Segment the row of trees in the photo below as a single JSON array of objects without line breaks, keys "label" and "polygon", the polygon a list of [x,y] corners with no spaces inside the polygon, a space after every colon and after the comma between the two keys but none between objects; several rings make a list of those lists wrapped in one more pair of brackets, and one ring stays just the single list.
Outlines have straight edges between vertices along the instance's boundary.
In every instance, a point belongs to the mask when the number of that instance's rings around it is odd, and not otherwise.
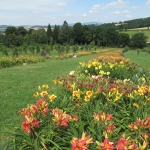
[{"label": "row of trees", "polygon": [[[119,22],[106,23],[101,25],[103,27],[107,27],[105,26],[109,27],[113,27],[117,30],[124,30],[137,28],[146,27],[149,29],[150,27],[150,17],[146,17],[148,18],[142,18],[130,20],[122,22],[117,23]],[[118,24],[117,26],[115,25]]]},{"label": "row of trees", "polygon": [[61,44],[65,45],[67,44],[71,45],[78,44],[80,45],[89,44],[94,41],[94,44],[98,46],[102,46],[121,47],[130,46],[134,48],[143,48],[146,44],[146,38],[144,34],[142,33],[138,33],[129,38],[129,35],[125,33],[121,33],[114,28],[113,27],[101,26],[91,26],[83,25],[79,22],[73,25],[75,26],[72,27],[71,28],[65,20],[63,24],[61,27],[56,25],[55,26],[53,30],[49,24],[46,32],[43,28],[36,30],[31,29],[28,31],[23,27],[19,27],[17,28],[12,26],[8,27],[5,31],[5,35],[0,34],[0,43],[6,46],[6,47],[10,47],[14,46],[18,47],[23,45],[27,46],[35,44],[46,44],[50,45]]},{"label": "row of trees", "polygon": [[17,47],[15,46],[10,48],[6,47],[0,43],[0,52],[4,55],[8,56],[13,55],[11,56],[16,56],[24,54],[26,54],[31,55],[29,54],[35,55],[48,56],[52,55],[51,54],[52,51],[55,56],[56,53],[53,51],[56,51],[59,56],[62,55],[67,54],[71,52],[72,52],[73,55],[75,55],[77,51],[86,51],[97,50],[98,47],[96,46],[94,42],[91,42],[88,46],[87,44],[83,45],[77,45],[77,44],[72,46],[66,45],[57,44],[53,45],[44,44],[40,45],[42,44],[33,44],[28,46],[24,45]]}]

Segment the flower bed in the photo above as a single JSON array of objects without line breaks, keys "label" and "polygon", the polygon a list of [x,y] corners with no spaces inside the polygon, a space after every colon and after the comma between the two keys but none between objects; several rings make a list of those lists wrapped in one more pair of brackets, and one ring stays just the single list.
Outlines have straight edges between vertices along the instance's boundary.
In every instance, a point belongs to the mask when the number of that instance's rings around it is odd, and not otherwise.
[{"label": "flower bed", "polygon": [[141,68],[120,56],[118,53],[108,53],[93,59],[87,63],[81,62],[78,70],[72,71],[67,75],[63,77],[57,77],[54,81],[54,85],[51,87],[48,85],[39,86],[37,92],[33,93],[36,100],[36,104],[29,104],[27,107],[20,110],[18,114],[23,115],[24,119],[22,123],[22,128],[18,128],[13,135],[15,137],[7,145],[13,149],[36,149],[51,150],[55,149],[66,150],[116,150],[114,149],[121,150],[145,150],[150,149],[150,99],[149,72]]},{"label": "flower bed", "polygon": [[45,62],[45,58],[40,56],[23,56],[21,55],[17,57],[2,57],[0,60],[0,67],[3,68],[15,66],[19,65],[23,65],[25,63],[29,64],[34,63],[41,62]]},{"label": "flower bed", "polygon": [[[31,56],[22,56],[22,55],[14,57],[4,57],[0,58],[0,68],[4,68],[16,66],[21,65],[34,63],[41,62],[45,62],[47,58],[48,59],[66,59],[74,57],[71,55],[73,54],[62,54],[64,55],[56,56],[47,56],[45,57],[36,55],[34,56],[35,55]],[[77,53],[77,57],[83,56],[85,55],[89,55],[93,53],[97,53],[109,51],[107,50],[101,50],[99,51],[95,51],[83,52],[79,52]]]}]

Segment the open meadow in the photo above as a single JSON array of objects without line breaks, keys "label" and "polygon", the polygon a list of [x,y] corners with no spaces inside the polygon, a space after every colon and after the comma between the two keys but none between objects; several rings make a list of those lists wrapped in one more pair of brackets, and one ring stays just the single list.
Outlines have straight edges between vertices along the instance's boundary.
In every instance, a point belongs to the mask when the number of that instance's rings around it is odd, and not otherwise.
[{"label": "open meadow", "polygon": [[145,53],[147,52],[141,52],[143,51],[139,52],[139,55],[138,55],[136,50],[131,50],[133,51],[129,51],[124,54],[125,58],[127,58],[131,60],[132,62],[137,63],[139,66],[144,67],[145,67],[150,70],[150,54]]},{"label": "open meadow", "polygon": [[[125,53],[125,57],[120,56],[120,49],[109,49],[105,52],[92,54],[74,58],[60,59],[49,59],[44,62],[33,64],[22,65],[14,67],[0,69],[1,86],[0,87],[0,97],[1,101],[0,110],[0,127],[1,125],[0,137],[1,145],[13,138],[15,138],[8,143],[8,147],[13,150],[18,149],[56,150],[84,149],[95,150],[107,149],[116,150],[128,149],[135,150],[149,150],[150,137],[149,133],[150,129],[150,72],[149,59],[150,55],[143,52],[137,55],[136,51],[129,51]],[[8,128],[9,134],[3,134]],[[145,66],[148,70],[143,69]],[[14,133],[10,136],[11,131]]]},{"label": "open meadow", "polygon": [[126,31],[122,31],[119,33],[125,33],[129,34],[130,37],[136,33],[144,33],[145,36],[147,36],[147,41],[150,42],[150,29],[144,28],[137,28],[133,29],[129,29]]}]

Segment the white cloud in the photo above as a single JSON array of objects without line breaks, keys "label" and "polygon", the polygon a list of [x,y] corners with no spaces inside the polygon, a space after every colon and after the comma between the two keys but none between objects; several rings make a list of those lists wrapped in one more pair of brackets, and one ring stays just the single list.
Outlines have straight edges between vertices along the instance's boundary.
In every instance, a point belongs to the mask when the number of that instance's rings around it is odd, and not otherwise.
[{"label": "white cloud", "polygon": [[150,7],[150,0],[148,0],[146,3],[147,7]]},{"label": "white cloud", "polygon": [[124,10],[123,13],[128,14],[131,12],[127,10]]},{"label": "white cloud", "polygon": [[88,15],[86,14],[82,14],[83,17],[86,17]]},{"label": "white cloud", "polygon": [[50,4],[38,6],[38,9],[42,9],[43,11],[47,11],[52,12],[56,11],[66,6],[66,4],[64,3],[57,3],[53,4]]},{"label": "white cloud", "polygon": [[60,3],[60,2],[55,5],[61,7],[63,6],[67,6],[66,5],[65,3]]},{"label": "white cloud", "polygon": [[[66,6],[68,4],[64,3],[60,3],[59,0],[52,1],[46,0],[44,0],[44,2],[40,0],[36,0],[36,1],[34,0],[30,1],[32,0],[21,1],[20,3],[20,0],[13,0],[13,2],[7,2],[9,1],[7,0],[3,1],[1,1],[0,6],[0,10],[7,11],[17,11],[15,10],[20,11],[37,11],[35,10],[42,11],[40,10],[44,11],[48,11],[50,12],[58,10]],[[9,5],[7,4],[9,3]]]},{"label": "white cloud", "polygon": [[[88,0],[86,1],[86,5],[82,5],[84,1],[78,0],[0,0],[0,16],[1,24],[19,24],[49,24],[47,23],[54,24],[60,24],[65,20],[70,23],[80,22],[84,22],[93,21],[95,17],[96,18],[98,23],[99,22],[114,22],[122,20],[126,20],[130,18],[138,18],[140,13],[140,17],[149,15],[149,10],[145,7],[150,8],[150,0],[141,1],[127,0],[108,0],[104,1],[100,0]],[[93,5],[89,8],[89,6],[92,1]],[[129,8],[129,3],[131,4]]]},{"label": "white cloud", "polygon": [[102,6],[102,9],[117,8],[121,8],[125,7],[127,2],[125,2],[122,0],[116,0],[118,1],[114,1]]},{"label": "white cloud", "polygon": [[98,13],[100,9],[100,5],[98,4],[96,4],[96,6],[95,4],[89,12],[90,13]]},{"label": "white cloud", "polygon": [[58,19],[55,17],[50,18],[53,20],[54,20]]},{"label": "white cloud", "polygon": [[119,11],[113,11],[115,12],[111,12],[110,14],[114,14],[118,15],[122,13]]},{"label": "white cloud", "polygon": [[67,14],[64,16],[71,16],[71,14]]},{"label": "white cloud", "polygon": [[33,15],[40,15],[44,13],[44,12],[39,11],[35,10],[37,11],[33,11]]},{"label": "white cloud", "polygon": [[44,16],[47,18],[51,18],[51,16]]},{"label": "white cloud", "polygon": [[121,8],[125,7],[127,2],[125,2],[122,0],[116,0],[118,1],[114,1],[104,5],[100,5],[98,4],[94,5],[90,11],[88,12],[91,13],[98,13],[101,8],[102,10],[105,9],[117,8]]},{"label": "white cloud", "polygon": [[137,6],[132,6],[132,9],[139,9],[141,7]]},{"label": "white cloud", "polygon": [[127,14],[131,13],[127,10],[123,10],[125,11],[115,11],[108,14],[114,14],[119,15],[123,14]]},{"label": "white cloud", "polygon": [[130,15],[126,15],[126,18],[132,18],[132,16]]}]

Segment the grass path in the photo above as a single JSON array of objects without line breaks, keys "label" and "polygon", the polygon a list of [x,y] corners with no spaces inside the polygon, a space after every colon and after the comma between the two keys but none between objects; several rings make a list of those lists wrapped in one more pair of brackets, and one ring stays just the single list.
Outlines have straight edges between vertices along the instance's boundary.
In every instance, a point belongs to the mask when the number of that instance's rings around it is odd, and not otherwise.
[{"label": "grass path", "polygon": [[136,49],[135,51],[134,49],[133,51],[129,51],[124,54],[125,58],[131,59],[129,60],[131,61],[138,64],[139,66],[144,67],[145,67],[150,70],[150,54],[146,54],[146,52],[140,52],[138,56]]}]

